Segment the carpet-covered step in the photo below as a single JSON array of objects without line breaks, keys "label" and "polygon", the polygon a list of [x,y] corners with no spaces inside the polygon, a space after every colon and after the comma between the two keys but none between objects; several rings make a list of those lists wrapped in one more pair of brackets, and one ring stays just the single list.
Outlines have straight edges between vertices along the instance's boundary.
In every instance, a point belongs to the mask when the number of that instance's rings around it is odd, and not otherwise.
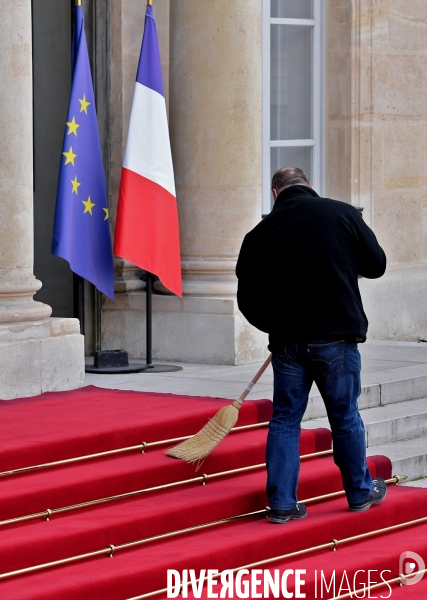
[{"label": "carpet-covered step", "polygon": [[[0,421],[0,472],[62,459],[160,440],[192,435],[201,429],[227,401],[223,399],[207,398],[166,394],[111,390],[88,386],[71,392],[48,392],[36,398],[14,400],[0,403],[1,416]],[[238,426],[268,421],[272,412],[271,402],[267,400],[244,402],[239,415]]]},{"label": "carpet-covered step", "polygon": [[[302,577],[304,583],[299,590],[311,599],[320,598],[334,599],[354,591],[352,598],[395,598],[394,591],[398,586],[394,583],[374,590],[373,585],[399,577],[400,556],[409,550],[424,558],[427,554],[427,523],[395,531],[381,533],[347,544],[337,545],[337,551],[324,550],[298,557],[292,557],[263,566],[271,570],[278,569],[280,580],[284,571],[288,569],[305,571]],[[289,594],[295,593],[294,578],[290,575],[287,579],[287,590]],[[423,587],[419,587],[417,598],[422,600],[426,597],[422,595]],[[201,597],[207,598],[206,586]],[[189,593],[188,598],[194,598],[193,594]],[[381,521],[381,528],[385,525]]]},{"label": "carpet-covered step", "polygon": [[427,445],[426,436],[418,438],[371,447],[367,449],[367,454],[375,455],[379,453],[387,455],[392,462],[393,468],[393,472],[408,476],[408,481],[421,477],[427,476]]},{"label": "carpet-covered step", "polygon": [[[352,598],[396,598],[394,592],[399,585],[395,583],[385,584],[386,581],[399,577],[399,557],[410,547],[422,557],[426,555],[427,547],[427,524],[404,528],[398,532],[380,533],[374,537],[369,537],[350,544],[338,544],[336,553],[325,550],[301,557],[292,557],[269,564],[269,569],[278,571],[280,581],[285,570],[289,569],[305,571],[302,577],[304,583],[299,590],[309,598],[338,598],[353,591]],[[286,588],[289,594],[295,593],[294,577],[288,576]],[[422,600],[426,597],[421,586],[416,597]],[[206,586],[200,598],[208,598]],[[373,588],[378,583],[382,583],[381,588]],[[196,597],[190,592],[188,598]],[[263,581],[261,573],[259,579]],[[260,589],[264,587],[262,582]]]},{"label": "carpet-covered step", "polygon": [[[403,440],[424,437],[427,433],[427,398],[413,400],[389,404],[384,406],[373,408],[368,408],[361,411],[361,415],[364,422],[368,447],[377,446]],[[310,420],[304,422],[304,428],[319,427],[329,427],[328,419],[324,418]]]},{"label": "carpet-covered step", "polygon": [[[264,463],[265,453],[266,429],[257,429],[230,434],[205,461],[203,468],[197,471],[195,466],[166,456],[164,448],[149,450],[144,454],[135,451],[129,454],[97,459],[5,477],[0,480],[0,521],[23,515],[125,493],[200,477],[204,474],[211,474]],[[325,430],[301,432],[300,450],[303,455],[330,449],[331,445],[330,431]]]},{"label": "carpet-covered step", "polygon": [[[55,515],[47,522],[41,519],[25,523],[20,521],[13,526],[0,527],[0,573],[31,566],[36,562],[47,562],[113,545],[118,545],[136,539],[143,539],[264,509],[268,503],[265,492],[266,474],[264,469],[257,472],[235,475],[222,479],[207,481],[206,485],[192,484],[180,489],[166,490]],[[302,462],[299,484],[299,494],[302,499],[310,498],[332,493],[342,489],[340,474],[331,457],[325,457],[320,459],[309,459]],[[383,458],[370,460],[370,467],[373,473],[379,472],[384,473],[388,464]],[[37,556],[33,554],[37,546]]]},{"label": "carpet-covered step", "polygon": [[[192,533],[115,553],[113,558],[103,557],[56,568],[37,574],[31,574],[0,583],[0,597],[11,598],[15,600],[31,599],[69,598],[115,600],[124,599],[166,587],[166,569],[219,569],[236,568],[250,563],[340,539],[368,532],[381,526],[386,527],[407,521],[407,507],[412,506],[411,519],[427,516],[426,491],[412,488],[399,488],[392,485],[385,503],[364,513],[349,513],[345,497],[311,505],[306,519],[289,523],[283,526],[273,526],[265,519],[252,519],[224,524],[208,531]],[[325,569],[334,563],[340,555],[341,549],[336,553],[329,551],[322,556]],[[372,556],[373,563],[377,558],[375,552]],[[385,548],[391,553],[390,545]]]},{"label": "carpet-covered step", "polygon": [[[265,493],[266,474],[264,470],[251,473],[235,474],[224,479],[208,480],[206,485],[192,484],[180,489],[159,491],[109,503],[53,515],[48,523],[41,519],[0,527],[0,572],[8,565],[8,570],[30,566],[26,558],[32,556],[35,543],[38,549],[38,560],[48,561],[68,556],[73,547],[72,553],[80,554],[107,545],[123,543],[135,536],[145,538],[213,521],[264,509],[268,503]],[[298,485],[301,500],[333,493],[343,489],[340,474],[331,457],[303,460]],[[383,456],[368,460],[372,475],[390,476],[389,462]]]}]

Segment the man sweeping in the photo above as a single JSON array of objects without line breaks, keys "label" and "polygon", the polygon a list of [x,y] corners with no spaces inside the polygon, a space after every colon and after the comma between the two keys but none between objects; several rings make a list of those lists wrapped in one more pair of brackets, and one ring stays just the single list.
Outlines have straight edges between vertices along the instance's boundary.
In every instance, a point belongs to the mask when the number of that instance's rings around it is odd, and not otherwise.
[{"label": "man sweeping", "polygon": [[282,523],[307,516],[306,507],[297,501],[297,489],[300,464],[299,453],[300,424],[306,408],[311,385],[315,382],[323,398],[332,432],[334,460],[340,470],[350,512],[362,512],[385,499],[387,489],[384,480],[379,478],[373,480],[367,466],[364,427],[357,404],[361,389],[360,377],[361,363],[358,345],[366,340],[368,322],[364,312],[358,285],[358,275],[372,279],[382,277],[386,268],[386,257],[374,234],[354,207],[344,202],[319,197],[300,168],[284,167],[275,173],[272,180],[272,191],[275,203],[272,212],[245,236],[236,267],[239,308],[250,323],[268,334],[274,375],[273,417],[270,423],[267,444],[267,494],[271,510],[270,523]]}]

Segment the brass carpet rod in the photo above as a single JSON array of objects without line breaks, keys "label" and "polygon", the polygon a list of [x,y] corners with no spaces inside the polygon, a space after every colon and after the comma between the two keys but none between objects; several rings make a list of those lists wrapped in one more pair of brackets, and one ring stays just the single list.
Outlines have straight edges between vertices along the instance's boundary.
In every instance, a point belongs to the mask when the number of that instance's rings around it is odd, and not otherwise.
[{"label": "brass carpet rod", "polygon": [[0,574],[0,580],[33,572],[77,561],[102,555],[107,555],[112,558],[115,552],[119,550],[127,549],[163,539],[169,538],[199,530],[209,528],[229,522],[255,516],[266,514],[267,508],[262,510],[251,512],[236,516],[230,517],[220,520],[183,529],[143,539],[125,543],[116,546],[112,545],[102,549],[78,555],[71,557],[37,565],[30,567]]},{"label": "brass carpet rod", "polygon": [[[0,521],[0,527],[21,522],[44,518],[47,522],[54,515],[109,502],[125,499],[148,493],[172,488],[192,483],[200,483],[205,486],[207,481],[230,475],[258,470],[265,467],[265,463],[254,465],[211,474],[205,474],[192,478],[188,479],[125,493],[103,498],[97,499],[63,507],[52,509],[46,509],[43,511]],[[302,459],[312,458],[328,454],[333,450],[328,450],[323,452],[304,455],[301,456]],[[336,492],[331,495],[324,496],[325,498],[334,496],[344,492]],[[307,500],[308,502],[317,500],[316,498]]]},{"label": "brass carpet rod", "polygon": [[[87,553],[18,570],[0,574],[0,580],[65,564],[85,559],[103,555],[107,555],[113,557],[115,552],[120,550],[127,549],[163,539],[173,537],[187,533],[209,528],[241,519],[267,514],[270,509],[267,508],[199,525],[154,536],[140,540],[124,543],[116,546],[112,544],[105,548]],[[369,537],[374,535],[417,524],[427,521],[427,517],[423,518],[356,536],[349,537],[340,541],[336,540],[317,546],[272,558],[261,561],[233,569],[235,571],[245,568],[251,568],[287,558],[294,557],[307,553],[323,549],[329,549],[336,550],[339,544],[348,543],[352,541]],[[327,498],[335,497],[338,495],[344,495],[344,491],[337,492],[305,500],[301,502],[308,503]],[[386,483],[398,483],[406,478],[405,477],[395,476],[393,478],[386,480]],[[142,596],[138,596],[138,598],[144,598],[160,594],[166,591],[162,589]]]},{"label": "brass carpet rod", "polygon": [[[141,442],[140,444],[102,452],[89,454],[71,458],[48,462],[30,466],[13,469],[8,471],[0,472],[0,477],[9,476],[41,469],[59,466],[92,459],[96,458],[100,458],[137,450],[144,454],[148,448],[154,448],[159,446],[178,443],[186,440],[193,436],[186,436],[175,438],[162,440],[151,442]],[[230,432],[239,432],[268,426],[269,422],[263,422],[244,426],[236,427]]]}]

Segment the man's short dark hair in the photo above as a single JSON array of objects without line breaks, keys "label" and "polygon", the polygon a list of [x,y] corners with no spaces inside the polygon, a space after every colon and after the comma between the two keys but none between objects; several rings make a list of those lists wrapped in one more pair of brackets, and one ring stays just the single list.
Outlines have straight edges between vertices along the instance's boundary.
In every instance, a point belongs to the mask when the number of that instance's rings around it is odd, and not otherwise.
[{"label": "man's short dark hair", "polygon": [[300,168],[290,166],[288,167],[284,167],[280,169],[273,175],[271,187],[279,192],[285,188],[294,185],[306,185],[310,186],[309,180],[305,174]]}]

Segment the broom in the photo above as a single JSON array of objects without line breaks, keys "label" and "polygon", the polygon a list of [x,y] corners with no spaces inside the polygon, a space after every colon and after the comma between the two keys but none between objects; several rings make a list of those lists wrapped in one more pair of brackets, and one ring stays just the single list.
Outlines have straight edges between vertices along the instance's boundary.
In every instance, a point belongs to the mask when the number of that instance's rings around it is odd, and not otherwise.
[{"label": "broom", "polygon": [[199,432],[190,438],[166,451],[166,455],[175,458],[183,459],[188,463],[193,463],[203,461],[212,451],[227,435],[235,425],[238,419],[239,411],[245,399],[264,372],[272,360],[271,353],[255,376],[238,399],[234,401],[231,405],[221,408],[215,415]]}]

